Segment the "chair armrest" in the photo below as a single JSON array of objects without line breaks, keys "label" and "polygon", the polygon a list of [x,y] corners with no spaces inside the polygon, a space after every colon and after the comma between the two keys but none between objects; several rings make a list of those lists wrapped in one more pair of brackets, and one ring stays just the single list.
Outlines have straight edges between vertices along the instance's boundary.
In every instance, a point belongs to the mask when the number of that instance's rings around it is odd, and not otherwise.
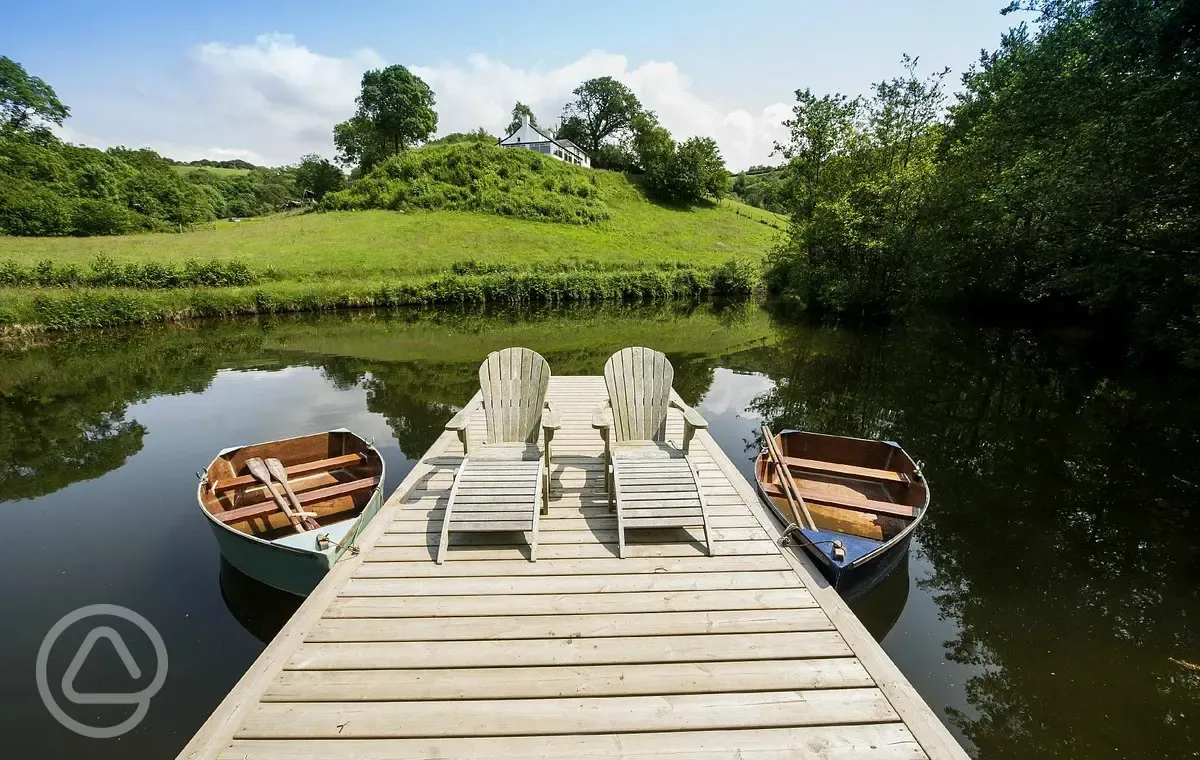
[{"label": "chair armrest", "polygon": [[591,423],[593,428],[601,430],[607,430],[612,424],[612,419],[610,402],[606,402],[595,409],[593,414]]},{"label": "chair armrest", "polygon": [[445,430],[450,431],[460,431],[464,430],[468,427],[471,416],[477,407],[477,403],[469,403],[464,407],[445,424]]},{"label": "chair armrest", "polygon": [[561,414],[555,410],[553,406],[550,402],[546,402],[544,411],[541,418],[541,427],[545,430],[556,431],[560,429],[562,425],[561,420]]},{"label": "chair armrest", "polygon": [[685,423],[695,429],[707,429],[708,425],[707,421],[694,409],[685,403],[676,399],[671,399],[670,405],[680,410],[683,414]]}]

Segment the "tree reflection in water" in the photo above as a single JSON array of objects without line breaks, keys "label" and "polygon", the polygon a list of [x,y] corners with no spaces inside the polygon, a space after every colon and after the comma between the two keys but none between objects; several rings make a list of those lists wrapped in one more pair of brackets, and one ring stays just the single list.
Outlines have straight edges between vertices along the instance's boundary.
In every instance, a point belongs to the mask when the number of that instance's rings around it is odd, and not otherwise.
[{"label": "tree reflection in water", "polygon": [[[119,468],[142,447],[146,432],[130,405],[163,394],[202,393],[220,370],[317,367],[333,389],[364,389],[366,409],[382,416],[406,457],[420,456],[477,388],[477,365],[489,350],[526,344],[546,356],[556,374],[598,374],[608,354],[628,344],[663,349],[676,368],[675,387],[693,405],[712,392],[714,377],[740,387],[738,407],[712,428],[719,444],[737,460],[757,450],[757,416],[772,426],[896,440],[925,462],[935,501],[921,533],[921,586],[957,633],[921,667],[933,673],[944,659],[979,667],[963,688],[971,714],[934,703],[975,745],[981,758],[1176,757],[1195,752],[1200,676],[1178,663],[1200,661],[1200,553],[1200,394],[1196,377],[1108,364],[1102,343],[1007,329],[920,322],[876,332],[813,326],[800,319],[752,307],[664,308],[606,307],[531,312],[425,312],[284,318],[79,336],[22,352],[0,352],[0,501],[35,497]],[[899,573],[856,608],[877,636],[891,628],[910,596],[909,577]],[[231,609],[260,611],[237,616],[258,636],[267,640],[290,613],[258,614],[269,605],[222,572],[222,588]],[[394,485],[405,473],[388,472]]]}]

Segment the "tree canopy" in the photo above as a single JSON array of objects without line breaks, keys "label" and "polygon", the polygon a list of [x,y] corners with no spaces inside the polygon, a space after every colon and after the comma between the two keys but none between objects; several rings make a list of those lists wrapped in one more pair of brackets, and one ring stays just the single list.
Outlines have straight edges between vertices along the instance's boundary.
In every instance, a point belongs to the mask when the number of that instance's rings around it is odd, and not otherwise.
[{"label": "tree canopy", "polygon": [[511,114],[511,120],[506,130],[505,135],[510,135],[522,126],[523,117],[528,117],[530,124],[536,127],[538,124],[537,118],[529,106],[518,101],[515,104]]},{"label": "tree canopy", "polygon": [[0,56],[0,127],[7,131],[24,130],[45,122],[61,125],[69,114],[69,108],[59,100],[54,90],[39,77],[29,75],[22,65],[4,56]]},{"label": "tree canopy", "polygon": [[365,170],[387,157],[428,139],[437,129],[437,115],[433,108],[435,102],[434,93],[424,81],[400,64],[369,71],[363,74],[360,95],[356,98],[357,110],[352,118],[334,126],[334,142],[339,152],[338,159],[344,166],[356,165]]},{"label": "tree canopy", "polygon": [[328,160],[315,154],[310,154],[303,157],[294,172],[296,188],[302,196],[313,201],[320,201],[327,193],[339,190],[344,186],[345,177],[341,169]]},{"label": "tree canopy", "polygon": [[589,152],[598,150],[604,141],[620,131],[630,129],[634,116],[642,110],[641,103],[627,87],[609,75],[585,81],[572,92],[576,98],[565,105],[558,137],[567,138]]}]

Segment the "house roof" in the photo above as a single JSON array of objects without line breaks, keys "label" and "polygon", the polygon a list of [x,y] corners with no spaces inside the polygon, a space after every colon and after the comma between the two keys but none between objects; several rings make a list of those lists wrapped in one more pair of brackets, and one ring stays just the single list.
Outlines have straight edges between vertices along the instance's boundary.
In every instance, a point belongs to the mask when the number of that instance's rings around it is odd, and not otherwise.
[{"label": "house roof", "polygon": [[[537,133],[543,137],[548,141],[568,150],[573,150],[584,156],[589,156],[586,152],[576,144],[569,140],[556,138],[542,130],[540,127],[530,122],[529,126]],[[503,143],[521,130],[518,128],[500,140],[499,143]]]}]

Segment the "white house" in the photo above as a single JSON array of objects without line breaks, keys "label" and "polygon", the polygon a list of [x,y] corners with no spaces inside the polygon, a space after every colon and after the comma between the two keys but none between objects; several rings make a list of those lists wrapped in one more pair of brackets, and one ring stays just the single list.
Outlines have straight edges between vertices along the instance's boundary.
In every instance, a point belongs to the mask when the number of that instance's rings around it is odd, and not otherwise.
[{"label": "white house", "polygon": [[591,164],[589,156],[580,148],[569,140],[555,138],[531,124],[527,115],[522,115],[522,125],[511,134],[499,141],[499,146],[507,148],[519,148],[531,150],[571,163],[589,168]]}]

